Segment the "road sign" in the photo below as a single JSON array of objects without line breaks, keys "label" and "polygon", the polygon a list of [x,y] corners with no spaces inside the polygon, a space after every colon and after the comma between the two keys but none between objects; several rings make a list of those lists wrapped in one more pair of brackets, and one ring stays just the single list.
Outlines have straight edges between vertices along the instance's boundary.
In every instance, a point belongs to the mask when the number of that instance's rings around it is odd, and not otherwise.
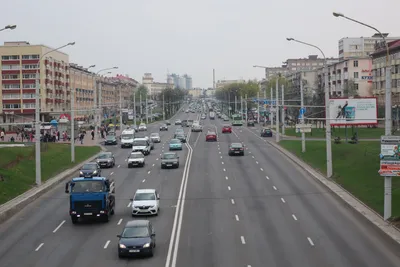
[{"label": "road sign", "polygon": [[300,114],[303,115],[305,114],[306,110],[306,108],[300,108]]},{"label": "road sign", "polygon": [[312,129],[312,124],[296,124],[296,133],[310,133]]},{"label": "road sign", "polygon": [[400,136],[381,136],[381,152],[379,156],[380,158],[380,168],[378,172],[381,176],[388,177],[400,176]]}]

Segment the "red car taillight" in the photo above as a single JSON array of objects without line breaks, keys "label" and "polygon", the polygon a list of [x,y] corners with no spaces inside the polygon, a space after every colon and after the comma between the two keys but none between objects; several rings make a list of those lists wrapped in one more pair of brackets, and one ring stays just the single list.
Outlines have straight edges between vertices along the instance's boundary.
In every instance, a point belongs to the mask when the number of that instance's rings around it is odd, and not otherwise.
[{"label": "red car taillight", "polygon": [[240,148],[240,150],[244,150],[244,148]]}]

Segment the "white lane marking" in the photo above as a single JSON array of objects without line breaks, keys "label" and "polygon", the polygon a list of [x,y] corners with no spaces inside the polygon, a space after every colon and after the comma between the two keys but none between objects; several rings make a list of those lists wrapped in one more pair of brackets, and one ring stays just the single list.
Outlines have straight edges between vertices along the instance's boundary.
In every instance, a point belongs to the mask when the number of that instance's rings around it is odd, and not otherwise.
[{"label": "white lane marking", "polygon": [[221,151],[219,151],[219,154],[221,154]]},{"label": "white lane marking", "polygon": [[163,148],[162,151],[163,152],[164,152]]},{"label": "white lane marking", "polygon": [[281,201],[284,203],[286,203],[284,199],[285,198],[281,198]]},{"label": "white lane marking", "polygon": [[246,244],[245,240],[243,236],[240,237],[241,239],[242,244]]},{"label": "white lane marking", "polygon": [[155,165],[156,164],[151,165],[154,167]]},{"label": "white lane marking", "polygon": [[256,157],[252,156],[253,159]]},{"label": "white lane marking", "polygon": [[127,161],[127,159],[124,160]]},{"label": "white lane marking", "polygon": [[251,151],[247,152],[250,154],[251,154]]},{"label": "white lane marking", "polygon": [[231,190],[231,188],[232,187],[228,186],[228,190]]},{"label": "white lane marking", "polygon": [[307,239],[312,247],[313,245],[314,247],[314,244],[311,238],[309,237],[307,237]]},{"label": "white lane marking", "polygon": [[239,219],[238,215],[235,215],[236,222],[237,221],[239,221]]},{"label": "white lane marking", "polygon": [[53,233],[56,233],[66,221],[64,219],[53,231]]},{"label": "white lane marking", "polygon": [[296,222],[298,220],[296,216],[293,214],[292,215],[293,218]]},{"label": "white lane marking", "polygon": [[120,225],[122,223],[123,219],[122,218],[118,221],[117,225]]},{"label": "white lane marking", "polygon": [[266,178],[268,181],[270,179],[267,175]]},{"label": "white lane marking", "polygon": [[231,199],[231,202],[234,206],[235,202],[234,199]]},{"label": "white lane marking", "polygon": [[247,265],[247,267],[251,267],[251,265]]},{"label": "white lane marking", "polygon": [[274,185],[273,188],[274,190],[278,190],[277,189]]},{"label": "white lane marking", "polygon": [[130,207],[132,203],[130,201],[127,206],[128,207]]},{"label": "white lane marking", "polygon": [[44,244],[45,243],[41,243],[35,250],[35,251],[39,251],[40,249]]},{"label": "white lane marking", "polygon": [[228,176],[226,176],[225,179],[228,180]]},{"label": "white lane marking", "polygon": [[148,171],[148,174],[152,173],[150,172],[152,171]]},{"label": "white lane marking", "polygon": [[221,159],[224,157],[220,156]]},{"label": "white lane marking", "polygon": [[114,173],[115,172],[111,172],[110,175],[113,175]]},{"label": "white lane marking", "polygon": [[224,167],[223,171],[225,172],[226,170]]},{"label": "white lane marking", "polygon": [[224,162],[220,162],[223,164],[224,164]]},{"label": "white lane marking", "polygon": [[121,165],[118,165],[117,168],[120,168]]},{"label": "white lane marking", "polygon": [[157,162],[159,159],[160,158],[156,158]]},{"label": "white lane marking", "polygon": [[162,154],[159,155],[162,156]]},{"label": "white lane marking", "polygon": [[261,171],[264,171],[263,168],[260,168]]},{"label": "white lane marking", "polygon": [[108,245],[110,244],[110,240],[109,240],[105,243],[104,248],[105,249],[107,249]]},{"label": "white lane marking", "polygon": [[142,183],[144,183],[146,180],[147,179],[143,179]]},{"label": "white lane marking", "polygon": [[259,164],[258,160],[257,162],[256,160],[256,164]]}]

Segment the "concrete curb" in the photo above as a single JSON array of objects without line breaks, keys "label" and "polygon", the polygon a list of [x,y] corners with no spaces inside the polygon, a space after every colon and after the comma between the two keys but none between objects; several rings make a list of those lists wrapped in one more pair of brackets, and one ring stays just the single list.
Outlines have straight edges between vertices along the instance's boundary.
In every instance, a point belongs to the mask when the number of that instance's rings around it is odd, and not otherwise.
[{"label": "concrete curb", "polygon": [[271,141],[266,141],[271,145],[307,172],[314,178],[319,182],[324,185],[349,206],[354,209],[377,227],[389,236],[398,243],[400,244],[400,230],[393,225],[384,221],[380,215],[358,199],[348,191],[338,184],[331,180],[323,176],[322,174],[315,170],[309,165],[300,159],[294,154],[277,144]]},{"label": "concrete curb", "polygon": [[[64,171],[58,175],[49,179],[44,183],[40,186],[31,189],[9,201],[0,206],[0,224],[6,221],[27,206],[27,205],[55,187],[60,183],[68,178],[80,169],[82,165],[86,163],[94,160],[101,152],[93,156],[72,168]],[[102,152],[107,150],[102,146],[100,145]]]}]

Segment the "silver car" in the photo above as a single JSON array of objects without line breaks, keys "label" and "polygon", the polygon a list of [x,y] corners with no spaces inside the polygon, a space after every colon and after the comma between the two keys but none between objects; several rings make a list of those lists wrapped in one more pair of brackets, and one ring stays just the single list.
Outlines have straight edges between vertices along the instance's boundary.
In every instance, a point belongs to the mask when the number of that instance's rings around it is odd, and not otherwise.
[{"label": "silver car", "polygon": [[161,142],[161,138],[159,134],[160,133],[151,133],[150,135],[150,139],[151,139],[153,143],[159,143]]}]

